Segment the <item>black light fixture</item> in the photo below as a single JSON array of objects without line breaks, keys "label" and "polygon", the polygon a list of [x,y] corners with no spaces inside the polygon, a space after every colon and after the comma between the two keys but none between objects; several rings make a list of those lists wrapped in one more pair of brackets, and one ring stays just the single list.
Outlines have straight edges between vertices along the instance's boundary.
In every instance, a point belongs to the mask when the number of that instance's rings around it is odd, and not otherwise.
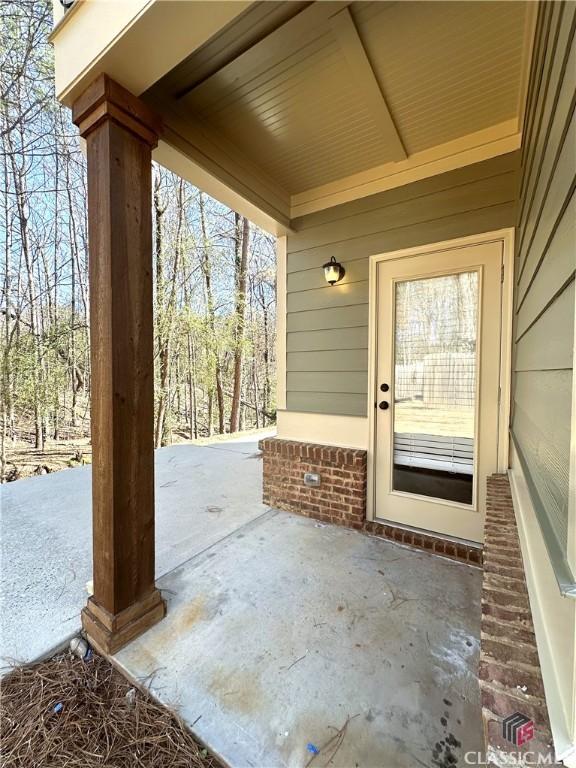
[{"label": "black light fixture", "polygon": [[343,278],[345,274],[345,269],[341,264],[337,262],[334,256],[332,256],[329,262],[325,263],[323,267],[326,281],[332,286]]}]

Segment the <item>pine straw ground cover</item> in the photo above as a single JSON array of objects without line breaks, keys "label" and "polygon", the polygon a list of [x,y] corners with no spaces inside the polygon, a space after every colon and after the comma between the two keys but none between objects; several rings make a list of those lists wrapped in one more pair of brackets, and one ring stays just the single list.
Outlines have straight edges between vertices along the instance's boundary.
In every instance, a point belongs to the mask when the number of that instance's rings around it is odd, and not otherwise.
[{"label": "pine straw ground cover", "polygon": [[81,660],[69,653],[62,653],[49,660],[15,668],[0,683],[0,765],[4,768],[149,768],[221,768],[219,763],[198,743],[174,715],[152,700],[150,696],[136,689],[103,658],[95,655],[88,661]]}]

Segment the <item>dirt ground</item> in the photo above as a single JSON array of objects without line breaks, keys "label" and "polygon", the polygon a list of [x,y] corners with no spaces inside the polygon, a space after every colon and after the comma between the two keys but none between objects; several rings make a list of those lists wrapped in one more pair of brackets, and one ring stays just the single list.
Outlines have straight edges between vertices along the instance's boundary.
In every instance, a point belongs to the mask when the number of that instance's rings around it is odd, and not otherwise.
[{"label": "dirt ground", "polygon": [[104,659],[96,654],[84,661],[66,651],[47,661],[16,668],[0,682],[0,729],[2,736],[0,747],[0,764],[6,768],[102,768],[221,768],[221,764],[198,743],[175,715],[155,702],[148,694],[137,689]]},{"label": "dirt ground", "polygon": [[48,441],[43,451],[35,448],[28,442],[23,441],[9,442],[7,448],[7,461],[6,474],[9,481],[36,475],[46,474],[68,468],[91,463],[92,450],[89,437],[79,437],[71,440]]},{"label": "dirt ground", "polygon": [[[43,451],[36,449],[31,442],[22,440],[14,442],[8,442],[6,451],[7,461],[6,473],[8,482],[27,477],[44,474],[92,463],[92,449],[89,436],[78,436],[71,439],[53,440],[48,440]],[[184,433],[175,431],[172,438],[172,444],[196,444],[201,445],[216,441],[224,441],[237,438],[242,436],[251,437],[270,430],[270,426],[266,429],[250,430],[234,434],[217,435],[191,440],[187,439]]]}]

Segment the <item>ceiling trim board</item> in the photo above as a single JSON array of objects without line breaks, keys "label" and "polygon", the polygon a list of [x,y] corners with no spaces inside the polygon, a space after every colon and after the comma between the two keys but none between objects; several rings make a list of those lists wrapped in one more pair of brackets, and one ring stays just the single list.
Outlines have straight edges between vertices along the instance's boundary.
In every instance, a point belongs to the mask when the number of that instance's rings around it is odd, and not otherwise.
[{"label": "ceiling trim board", "polygon": [[276,212],[266,212],[256,195],[253,195],[254,200],[249,199],[248,193],[242,194],[236,186],[225,183],[192,159],[189,155],[187,146],[178,149],[172,135],[172,144],[167,143],[164,139],[160,140],[158,146],[153,153],[153,159],[160,164],[188,181],[204,192],[230,208],[240,213],[267,232],[277,236],[286,235],[290,230],[286,223],[287,219]]},{"label": "ceiling trim board", "polygon": [[394,160],[405,160],[408,156],[397,128],[394,122],[383,92],[377,80],[362,42],[348,8],[344,9],[330,18],[330,25],[350,69],[350,73],[356,86],[381,133],[385,146],[391,153]]},{"label": "ceiling trim board", "polygon": [[162,137],[164,141],[186,155],[195,163],[221,182],[235,191],[285,227],[289,227],[289,195],[282,189],[263,176],[259,169],[252,168],[250,163],[243,158],[237,148],[222,146],[226,143],[219,136],[217,142],[214,134],[199,123],[186,119],[174,113],[163,112],[164,131]]},{"label": "ceiling trim board", "polygon": [[521,133],[517,131],[517,120],[515,118],[492,127],[468,135],[410,156],[407,160],[396,163],[388,163],[348,177],[291,196],[290,218],[294,219],[311,213],[417,181],[519,149],[521,142]]}]

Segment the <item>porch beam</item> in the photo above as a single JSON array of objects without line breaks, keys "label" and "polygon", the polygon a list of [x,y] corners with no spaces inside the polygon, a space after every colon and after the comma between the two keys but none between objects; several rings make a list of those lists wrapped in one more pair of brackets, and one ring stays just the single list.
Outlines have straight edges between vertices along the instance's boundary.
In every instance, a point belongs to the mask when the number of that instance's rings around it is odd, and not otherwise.
[{"label": "porch beam", "polygon": [[156,146],[161,124],[147,106],[104,74],[99,76],[73,104],[73,120],[87,144],[91,359],[92,383],[91,415],[93,455],[92,476],[94,591],[82,613],[82,624],[93,644],[105,653],[113,653],[165,616],[165,604],[155,586],[154,479],[153,424],[154,409],[151,180],[151,151]]},{"label": "porch beam", "polygon": [[348,8],[347,7],[330,18],[330,26],[346,59],[352,77],[356,86],[379,129],[386,147],[391,149],[395,161],[405,160],[408,156],[397,128],[394,122],[384,95],[377,80],[362,42]]}]

